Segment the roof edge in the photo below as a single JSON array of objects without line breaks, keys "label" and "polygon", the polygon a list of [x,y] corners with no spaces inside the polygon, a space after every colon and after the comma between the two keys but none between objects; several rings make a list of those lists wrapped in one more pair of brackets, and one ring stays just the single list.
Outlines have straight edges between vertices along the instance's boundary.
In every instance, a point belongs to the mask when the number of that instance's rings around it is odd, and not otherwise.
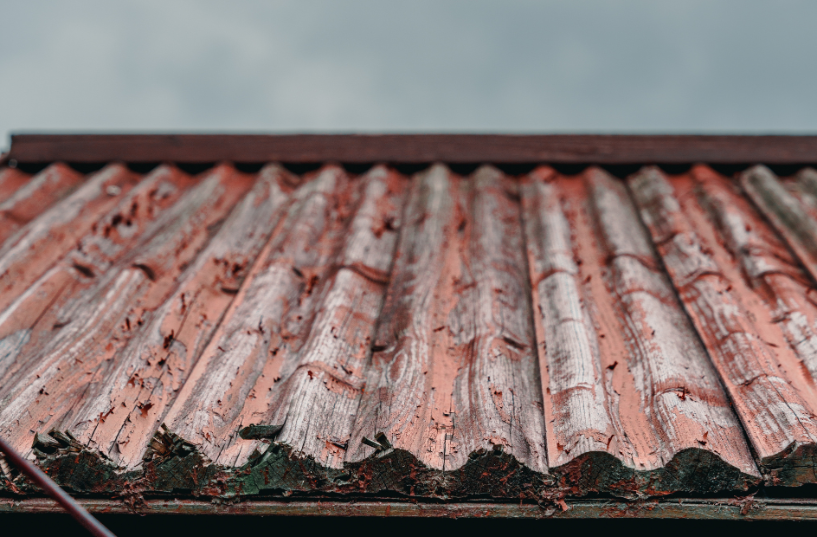
[{"label": "roof edge", "polygon": [[8,158],[25,163],[63,161],[81,163],[96,163],[117,160],[136,163],[161,162],[209,163],[223,161],[254,163],[277,161],[292,163],[309,163],[333,161],[348,163],[372,163],[379,162],[421,164],[439,161],[467,164],[488,162],[502,164],[558,163],[571,164],[686,164],[700,162],[716,164],[817,164],[817,136],[793,135],[600,135],[574,134],[542,135],[482,134],[299,134],[287,135],[231,134],[13,134]]},{"label": "roof edge", "polygon": [[[748,496],[743,498],[697,499],[676,498],[668,500],[639,501],[633,502],[609,500],[568,500],[552,505],[539,505],[535,503],[460,502],[374,501],[299,500],[289,501],[270,500],[264,501],[253,500],[230,503],[215,503],[207,500],[189,499],[146,499],[135,507],[120,499],[76,499],[90,513],[121,514],[238,515],[313,516],[348,516],[418,518],[432,517],[455,518],[619,518],[757,520],[817,520],[817,501],[805,499],[758,499]],[[0,499],[0,517],[5,513],[45,513],[58,512],[60,508],[53,500],[42,498],[30,498],[23,500]]]}]

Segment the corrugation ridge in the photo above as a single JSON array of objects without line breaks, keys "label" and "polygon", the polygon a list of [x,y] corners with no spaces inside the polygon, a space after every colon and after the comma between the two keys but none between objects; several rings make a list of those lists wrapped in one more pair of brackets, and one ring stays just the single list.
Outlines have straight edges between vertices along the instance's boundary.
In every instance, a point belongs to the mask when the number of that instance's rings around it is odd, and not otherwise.
[{"label": "corrugation ridge", "polygon": [[759,165],[753,167],[741,174],[740,182],[745,192],[779,233],[798,257],[815,282],[817,282],[817,222],[810,217],[800,202],[783,187],[772,172],[765,166]]},{"label": "corrugation ridge", "polygon": [[[447,367],[442,361],[438,364],[432,363],[434,327],[429,326],[447,304],[437,304],[448,297],[435,298],[435,290],[442,277],[442,270],[447,249],[453,247],[448,238],[449,229],[455,231],[459,223],[455,200],[457,185],[445,166],[436,165],[413,178],[405,218],[397,246],[396,260],[375,342],[376,350],[372,357],[366,380],[367,390],[362,399],[349,445],[349,460],[360,461],[373,453],[373,447],[362,441],[364,437],[372,442],[379,432],[394,446],[422,459],[427,448],[421,447],[428,437],[424,433],[424,423],[432,428],[428,397],[433,377],[436,373],[434,366]],[[448,432],[444,428],[430,439],[429,448],[441,439]],[[442,468],[441,460],[431,467]],[[417,411],[425,415],[413,417]],[[451,418],[446,416],[449,430]]]},{"label": "corrugation ridge", "polygon": [[292,202],[276,227],[267,246],[239,292],[238,301],[224,318],[183,387],[165,419],[168,431],[190,443],[209,461],[216,462],[222,452],[235,444],[240,429],[263,417],[263,404],[256,416],[254,405],[267,395],[258,391],[258,384],[265,383],[264,392],[279,378],[284,355],[297,351],[314,313],[314,286],[326,277],[327,261],[336,248],[334,240],[342,229],[336,225],[342,219],[339,212],[344,203],[341,198],[348,194],[348,179],[341,169],[329,165],[294,192]]},{"label": "corrugation ridge", "polygon": [[119,260],[130,253],[130,249],[148,232],[151,224],[178,199],[192,182],[187,175],[171,167],[163,166],[148,175],[99,221],[91,226],[90,232],[79,240],[76,246],[35,282],[0,314],[0,387],[5,384],[4,380],[26,364],[24,359],[16,360],[17,355],[31,357],[48,343],[58,329],[70,322],[70,304],[92,290],[102,276]]},{"label": "corrugation ridge", "polygon": [[[618,296],[620,313],[631,338],[630,356],[640,358],[645,385],[641,387],[644,408],[649,414],[657,437],[665,446],[666,454],[659,458],[665,464],[683,450],[692,448],[714,452],[725,462],[748,476],[758,475],[740,426],[718,381],[718,376],[684,311],[666,274],[658,269],[658,261],[647,231],[641,224],[635,207],[627,192],[624,184],[600,170],[591,168],[586,174],[594,210],[608,254],[610,275],[608,284]],[[649,267],[630,258],[633,253],[650,260]]]},{"label": "corrugation ridge", "polygon": [[[13,241],[20,229],[43,212],[76,189],[84,179],[83,175],[75,171],[63,163],[56,163],[51,165],[14,191],[8,198],[0,202],[0,246],[7,240]],[[6,188],[5,181],[0,184],[0,189]]]},{"label": "corrugation ridge", "polygon": [[[579,269],[574,259],[570,225],[561,206],[559,181],[542,181],[543,171],[531,175],[522,189],[527,248],[532,279],[533,302],[539,313],[535,317],[537,330],[541,380],[547,426],[548,465],[552,468],[564,465],[578,456],[593,451],[606,451],[610,439],[615,435],[609,413],[605,387],[599,382],[602,378],[596,330],[589,318],[578,277]],[[555,271],[550,267],[559,265],[563,270]]]},{"label": "corrugation ridge", "polygon": [[137,182],[138,178],[122,165],[113,163],[88,179],[69,195],[29,222],[0,247],[0,311],[5,310],[11,302],[21,294],[82,238],[99,219],[118,203]]},{"label": "corrugation ridge", "polygon": [[473,311],[462,313],[473,315],[473,350],[467,375],[459,375],[454,393],[454,406],[467,413],[473,421],[472,432],[461,439],[459,449],[469,454],[499,448],[536,472],[547,473],[546,451],[544,444],[545,429],[535,347],[535,336],[530,314],[531,309],[523,232],[521,226],[521,205],[515,186],[495,168],[483,166],[469,178],[468,214],[471,227],[466,261],[466,276],[475,285],[461,294],[460,301],[468,301]]},{"label": "corrugation ridge", "polygon": [[[154,311],[172,291],[185,266],[194,261],[197,253],[209,242],[212,226],[218,224],[249,186],[249,181],[239,181],[232,167],[220,166],[209,173],[207,178],[162,216],[175,215],[183,224],[161,217],[150,227],[155,230],[168,224],[175,231],[169,235],[159,231],[144,238],[131,254],[118,262],[115,268],[99,278],[93,289],[69,306],[70,320],[31,361],[32,366],[17,372],[3,387],[3,400],[6,405],[0,415],[3,433],[7,435],[18,450],[30,452],[30,430],[38,431],[69,417],[77,410],[73,406],[106,378],[107,372],[116,366],[116,357],[132,336],[132,329],[149,321]],[[134,259],[151,270],[134,266]]]},{"label": "corrugation ridge", "polygon": [[251,190],[231,208],[227,219],[180,277],[174,293],[164,302],[117,356],[115,366],[107,372],[99,390],[82,400],[70,421],[63,424],[79,441],[104,454],[121,467],[132,469],[141,463],[149,442],[175,397],[234,298],[246,274],[269,237],[287,197],[281,186],[286,172],[276,166],[267,166],[259,173]]},{"label": "corrugation ridge", "polygon": [[[319,296],[315,316],[301,350],[281,366],[281,382],[275,384],[264,398],[267,409],[261,422],[283,426],[275,442],[290,446],[301,456],[310,457],[326,468],[342,468],[365,383],[365,368],[370,358],[375,325],[383,303],[399,225],[405,178],[381,166],[374,168],[356,182],[360,198],[344,237],[340,238],[332,269],[316,290]],[[376,279],[366,274],[380,274]]]},{"label": "corrugation ridge", "polygon": [[811,167],[807,167],[800,170],[795,176],[795,191],[800,197],[801,203],[802,201],[813,220],[817,211],[817,170]]},{"label": "corrugation ridge", "polygon": [[547,475],[540,396],[536,384],[537,374],[530,311],[526,306],[528,287],[518,197],[515,186],[493,168],[483,167],[465,180],[438,164],[413,178],[386,301],[364,394],[349,447],[346,469],[350,483],[371,492],[385,491],[440,496],[479,494],[536,496],[543,493]]},{"label": "corrugation ridge", "polygon": [[0,167],[0,207],[4,206],[6,201],[13,196],[15,192],[24,186],[31,179],[31,175],[23,172],[16,168],[4,167]]},{"label": "corrugation ridge", "polygon": [[[771,323],[775,324],[796,356],[794,361],[776,349],[777,356],[785,366],[786,377],[806,399],[813,413],[817,399],[817,307],[808,297],[812,287],[808,274],[789,251],[783,241],[765,221],[748,200],[735,191],[731,182],[704,166],[697,166],[693,170],[701,205],[706,209],[724,241],[725,246],[740,264],[742,273],[748,284],[764,303],[769,313]],[[813,475],[810,479],[801,472],[797,472],[796,481],[817,481]],[[800,457],[812,458],[808,453],[801,451]],[[793,446],[788,446],[784,451],[790,450]],[[778,476],[779,483],[784,480]]]},{"label": "corrugation ridge", "polygon": [[[706,376],[706,357],[662,272],[623,185],[599,169],[590,168],[582,178],[562,178],[541,169],[534,172],[523,189],[528,247],[535,300],[538,305],[537,327],[548,430],[549,464],[560,485],[580,494],[597,490],[632,496],[660,495],[682,490],[744,489],[757,480],[757,472],[736,420],[718,386],[714,370]],[[566,268],[542,279],[535,273],[545,269],[555,251]],[[709,472],[707,481],[685,468],[689,460],[702,460]],[[704,379],[698,379],[703,365]]]},{"label": "corrugation ridge", "polygon": [[[766,474],[784,452],[792,445],[813,444],[817,430],[810,404],[796,382],[783,376],[791,369],[793,356],[771,315],[750,285],[744,283],[733,259],[715,239],[714,226],[710,225],[704,209],[696,206],[694,196],[676,194],[673,184],[692,195],[690,177],[679,177],[672,183],[656,169],[646,169],[629,179],[631,188],[643,218],[654,238],[666,238],[666,229],[672,228],[671,239],[658,244],[658,249],[682,300],[708,350],[712,361],[730,395],[737,413],[759,459],[759,464]],[[704,266],[720,277],[689,280],[689,274]],[[756,221],[751,226],[763,226],[762,221]],[[684,199],[683,207],[677,200]]]}]

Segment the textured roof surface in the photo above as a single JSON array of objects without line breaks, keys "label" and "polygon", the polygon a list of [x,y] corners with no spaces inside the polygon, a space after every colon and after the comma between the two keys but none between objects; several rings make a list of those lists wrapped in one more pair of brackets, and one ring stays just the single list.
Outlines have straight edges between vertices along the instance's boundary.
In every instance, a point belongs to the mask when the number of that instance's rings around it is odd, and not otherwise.
[{"label": "textured roof surface", "polygon": [[[623,497],[731,493],[756,487],[817,483],[817,293],[817,173],[809,168],[782,180],[760,165],[728,178],[700,164],[677,176],[649,166],[622,180],[595,166],[568,177],[545,165],[513,178],[488,165],[462,177],[440,163],[408,176],[380,164],[358,175],[332,164],[299,176],[273,163],[249,174],[223,163],[194,176],[166,163],[142,175],[116,163],[86,176],[58,162],[31,176],[11,167],[0,170],[0,434],[76,492],[178,492],[217,496],[305,492],[452,497],[489,496],[546,500],[599,492]],[[11,493],[26,492],[28,484],[2,463],[0,487]]]}]

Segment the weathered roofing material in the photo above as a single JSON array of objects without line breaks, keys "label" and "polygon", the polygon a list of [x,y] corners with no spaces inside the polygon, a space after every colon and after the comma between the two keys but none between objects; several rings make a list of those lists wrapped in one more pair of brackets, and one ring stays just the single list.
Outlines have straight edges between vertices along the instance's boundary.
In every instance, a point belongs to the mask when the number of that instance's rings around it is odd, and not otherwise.
[{"label": "weathered roofing material", "polygon": [[[0,250],[0,434],[76,492],[156,491],[222,496],[302,492],[449,497],[488,496],[548,500],[597,492],[629,497],[735,492],[760,484],[789,486],[815,482],[817,307],[813,301],[814,237],[801,231],[815,225],[810,171],[782,183],[766,168],[750,168],[735,182],[702,165],[676,176],[648,166],[624,182],[596,166],[570,177],[544,165],[517,179],[486,165],[464,178],[439,163],[409,177],[381,164],[358,176],[335,164],[298,176],[273,163],[252,174],[222,163],[195,178],[169,164],[142,176],[117,163],[86,177],[59,163],[33,176],[1,170],[0,215],[14,223]],[[25,481],[10,473],[0,483],[9,491],[26,491]]]},{"label": "weathered roofing material", "polygon": [[[691,173],[670,180],[657,168],[649,168],[630,179],[631,189],[678,293],[704,342],[739,415],[760,463],[771,483],[790,485],[815,482],[815,468],[812,462],[817,436],[817,395],[811,371],[817,364],[814,351],[817,308],[807,297],[813,284],[804,270],[757,212],[734,189],[734,185],[704,166],[696,166]],[[767,181],[776,181],[770,172],[753,169],[743,175],[743,184],[759,171]]]},{"label": "weathered roofing material", "polygon": [[[740,427],[721,388],[718,377],[660,265],[623,183],[597,168],[589,168],[582,178],[564,178],[548,169],[538,169],[526,184],[524,200],[534,299],[538,307],[537,321],[544,382],[550,465],[578,467],[565,479],[564,487],[590,470],[580,467],[582,460],[592,460],[592,468],[606,468],[597,478],[612,480],[601,488],[655,494],[681,490],[699,492],[744,486],[759,477]],[[700,463],[709,467],[706,472],[695,471]]]}]

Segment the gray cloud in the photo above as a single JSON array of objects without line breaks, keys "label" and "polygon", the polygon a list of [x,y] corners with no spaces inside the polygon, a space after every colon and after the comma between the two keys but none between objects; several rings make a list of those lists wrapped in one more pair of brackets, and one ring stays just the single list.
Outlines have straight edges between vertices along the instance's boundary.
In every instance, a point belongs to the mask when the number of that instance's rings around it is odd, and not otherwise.
[{"label": "gray cloud", "polygon": [[817,109],[813,97],[817,74],[816,2],[810,1],[693,0],[461,1],[263,1],[17,2],[0,0],[4,29],[0,36],[0,136],[22,131],[334,131],[653,132],[817,132]]}]

